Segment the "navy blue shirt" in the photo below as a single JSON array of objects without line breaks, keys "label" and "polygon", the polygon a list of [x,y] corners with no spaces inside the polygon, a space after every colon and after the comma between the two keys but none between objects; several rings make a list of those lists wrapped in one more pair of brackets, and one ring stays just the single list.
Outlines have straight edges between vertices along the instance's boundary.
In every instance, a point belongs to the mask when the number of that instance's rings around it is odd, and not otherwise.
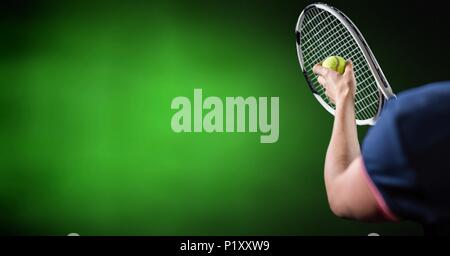
[{"label": "navy blue shirt", "polygon": [[370,129],[363,143],[362,152],[364,163],[369,177],[383,199],[388,211],[392,213],[396,218],[416,221],[424,224],[425,231],[434,234],[449,234],[450,229],[450,81],[427,85],[401,93],[398,97],[387,102],[375,126]]}]

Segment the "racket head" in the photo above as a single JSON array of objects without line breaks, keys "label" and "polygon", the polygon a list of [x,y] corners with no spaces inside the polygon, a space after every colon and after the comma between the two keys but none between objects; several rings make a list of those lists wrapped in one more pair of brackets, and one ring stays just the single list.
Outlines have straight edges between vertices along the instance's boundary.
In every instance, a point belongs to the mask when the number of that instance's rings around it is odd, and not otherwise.
[{"label": "racket head", "polygon": [[323,61],[326,57],[336,55],[353,60],[356,81],[355,112],[356,123],[359,125],[373,125],[378,117],[384,104],[385,100],[395,96],[392,92],[391,88],[371,51],[362,35],[350,19],[337,9],[325,4],[318,3],[307,6],[300,15],[295,29],[297,52],[300,65],[308,85],[315,97],[324,108],[333,115],[335,114],[335,105],[326,97],[324,88],[317,82],[317,76],[313,73],[312,69],[315,64]]}]

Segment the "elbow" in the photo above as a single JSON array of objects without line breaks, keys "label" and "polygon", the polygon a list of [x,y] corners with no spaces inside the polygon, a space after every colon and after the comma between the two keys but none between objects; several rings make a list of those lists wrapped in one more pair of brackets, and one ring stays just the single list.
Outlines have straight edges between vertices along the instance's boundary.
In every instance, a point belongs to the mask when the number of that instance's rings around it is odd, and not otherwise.
[{"label": "elbow", "polygon": [[332,176],[332,169],[325,169],[325,184],[329,207],[335,216],[342,218],[364,221],[375,221],[379,219],[380,214],[378,204],[375,198],[369,188],[365,180],[360,173],[363,167],[361,157],[358,161],[353,161],[351,165],[344,171],[338,175]]},{"label": "elbow", "polygon": [[328,195],[328,201],[329,207],[333,214],[339,218],[348,219],[366,222],[376,222],[384,220],[378,213],[376,207],[372,207],[362,208],[356,205],[347,199],[339,196],[332,196]]},{"label": "elbow", "polygon": [[334,215],[340,218],[356,220],[363,221],[370,221],[370,217],[366,214],[364,209],[359,209],[362,207],[355,202],[354,198],[348,196],[348,194],[344,191],[338,186],[332,186],[327,189],[328,204],[330,209]]},{"label": "elbow", "polygon": [[326,193],[328,201],[328,205],[333,214],[341,218],[348,218],[348,207],[346,207],[346,199],[340,185],[335,178],[334,180],[329,179],[325,179],[326,191]]},{"label": "elbow", "polygon": [[330,209],[335,216],[342,218],[349,218],[345,205],[342,201],[342,199],[335,195],[334,196],[330,195],[332,193],[328,193],[328,204]]}]

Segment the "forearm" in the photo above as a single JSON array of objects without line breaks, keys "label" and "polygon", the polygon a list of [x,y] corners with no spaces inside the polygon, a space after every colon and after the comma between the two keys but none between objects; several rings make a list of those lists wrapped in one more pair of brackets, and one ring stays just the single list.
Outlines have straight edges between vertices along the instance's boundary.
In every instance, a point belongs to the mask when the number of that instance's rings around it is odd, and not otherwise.
[{"label": "forearm", "polygon": [[332,134],[325,161],[325,179],[327,191],[335,179],[342,173],[343,173],[353,160],[357,158],[360,154],[360,149],[357,132],[355,117],[355,110],[354,101],[344,98],[352,96],[344,96],[337,104]]},{"label": "forearm", "polygon": [[336,107],[335,116],[331,138],[327,152],[325,162],[324,175],[327,195],[330,207],[334,214],[341,217],[363,220],[372,220],[376,219],[380,216],[376,199],[370,190],[365,177],[360,173],[365,169],[361,154],[358,140],[355,116],[355,111],[356,81],[354,76],[353,65],[349,60],[343,75],[331,70],[323,67],[319,64],[315,65],[313,69],[314,73],[318,75],[318,81],[324,87],[326,95],[331,101],[336,103]]}]

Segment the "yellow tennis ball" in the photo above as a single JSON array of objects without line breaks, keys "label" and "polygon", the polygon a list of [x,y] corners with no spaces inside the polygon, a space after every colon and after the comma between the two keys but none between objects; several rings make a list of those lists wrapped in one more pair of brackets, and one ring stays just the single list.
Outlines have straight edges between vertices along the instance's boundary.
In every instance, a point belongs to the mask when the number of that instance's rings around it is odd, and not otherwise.
[{"label": "yellow tennis ball", "polygon": [[323,61],[322,64],[323,67],[331,69],[341,74],[343,74],[345,70],[346,62],[347,61],[343,58],[339,56],[330,56]]}]

